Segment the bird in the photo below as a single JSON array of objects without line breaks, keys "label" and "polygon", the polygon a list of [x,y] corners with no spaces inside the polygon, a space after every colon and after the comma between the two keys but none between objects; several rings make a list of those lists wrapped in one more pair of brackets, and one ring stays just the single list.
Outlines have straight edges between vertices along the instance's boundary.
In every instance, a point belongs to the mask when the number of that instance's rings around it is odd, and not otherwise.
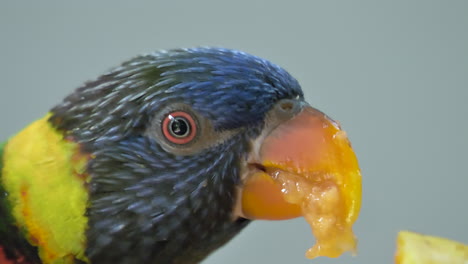
[{"label": "bird", "polygon": [[[299,175],[307,167],[305,155],[314,159],[322,153],[315,147],[325,126],[340,130],[338,123],[306,102],[300,83],[284,69],[262,58],[232,49],[209,47],[197,47],[158,51],[134,57],[75,90],[48,112],[0,145],[0,263],[8,264],[71,263],[149,263],[188,264],[201,262],[210,254],[228,242],[255,219],[282,220],[304,215],[299,204],[284,200],[281,187],[271,176],[274,171],[287,171]],[[345,215],[354,222],[359,206],[358,198],[347,204]],[[357,186],[353,196],[361,191]]]}]

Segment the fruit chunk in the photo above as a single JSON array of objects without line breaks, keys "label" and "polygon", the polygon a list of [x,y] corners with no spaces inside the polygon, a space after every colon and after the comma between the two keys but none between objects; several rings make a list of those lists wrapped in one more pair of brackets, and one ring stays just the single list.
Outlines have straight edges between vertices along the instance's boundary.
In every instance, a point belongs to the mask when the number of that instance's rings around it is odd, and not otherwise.
[{"label": "fruit chunk", "polygon": [[334,175],[330,174],[314,175],[313,179],[306,179],[300,176],[284,171],[275,171],[274,176],[275,180],[281,184],[285,200],[293,204],[297,204],[301,205],[302,213],[304,217],[309,224],[316,239],[316,244],[306,252],[306,258],[314,258],[319,256],[338,257],[343,253],[349,251],[356,253],[357,241],[353,233],[352,228],[353,221],[348,220],[347,216],[346,204],[344,200],[344,196],[336,182]]},{"label": "fruit chunk", "polygon": [[395,263],[398,264],[468,264],[468,246],[461,243],[443,238],[431,236],[406,231],[402,231],[398,234],[397,243],[397,249],[395,257]]}]

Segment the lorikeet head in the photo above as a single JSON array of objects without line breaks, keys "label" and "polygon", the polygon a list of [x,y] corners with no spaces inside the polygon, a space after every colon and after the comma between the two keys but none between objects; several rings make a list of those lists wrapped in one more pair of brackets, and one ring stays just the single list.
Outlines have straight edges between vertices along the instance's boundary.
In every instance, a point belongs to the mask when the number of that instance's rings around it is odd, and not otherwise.
[{"label": "lorikeet head", "polygon": [[152,259],[157,259],[159,263],[170,263],[175,256],[182,262],[196,262],[227,241],[248,224],[248,220],[234,214],[244,174],[250,169],[248,162],[258,138],[265,128],[269,129],[294,115],[304,104],[302,91],[297,81],[281,68],[264,60],[241,52],[224,49],[201,48],[175,50],[138,57],[127,62],[96,80],[88,83],[66,98],[63,103],[53,108],[51,120],[57,128],[64,131],[71,139],[80,143],[85,151],[93,156],[87,171],[91,175],[90,190],[87,254],[93,262],[100,263],[128,259],[140,264]]},{"label": "lorikeet head", "polygon": [[[172,50],[137,57],[79,88],[51,111],[50,123],[69,141],[78,143],[81,153],[89,157],[87,167],[89,198],[87,207],[86,256],[93,263],[196,263],[231,239],[253,219],[285,219],[300,216],[300,207],[281,198],[281,188],[267,179],[273,170],[285,170],[300,174],[311,160],[320,155],[319,150],[313,146],[322,144],[312,134],[327,127],[339,129],[336,123],[304,101],[304,96],[299,83],[283,69],[263,59],[237,51],[215,48],[197,48]],[[354,212],[359,206],[346,204]]]}]

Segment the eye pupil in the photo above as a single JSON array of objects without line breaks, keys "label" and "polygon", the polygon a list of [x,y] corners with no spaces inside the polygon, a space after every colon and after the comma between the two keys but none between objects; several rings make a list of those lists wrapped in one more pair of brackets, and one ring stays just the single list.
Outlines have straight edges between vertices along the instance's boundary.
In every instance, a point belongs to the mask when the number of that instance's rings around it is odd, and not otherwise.
[{"label": "eye pupil", "polygon": [[180,117],[176,117],[172,119],[170,123],[170,131],[172,135],[179,138],[186,137],[190,132],[190,125],[188,121],[184,118]]},{"label": "eye pupil", "polygon": [[177,144],[181,145],[189,143],[193,141],[197,135],[198,131],[198,127],[193,115],[187,112],[181,111],[174,111],[174,112],[167,114],[163,120],[161,126],[162,132],[166,140],[173,144]]}]

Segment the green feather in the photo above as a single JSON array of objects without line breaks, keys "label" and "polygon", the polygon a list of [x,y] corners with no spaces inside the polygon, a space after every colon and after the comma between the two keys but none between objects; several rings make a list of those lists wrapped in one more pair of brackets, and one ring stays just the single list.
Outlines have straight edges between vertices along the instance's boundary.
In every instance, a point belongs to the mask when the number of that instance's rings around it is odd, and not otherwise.
[{"label": "green feather", "polygon": [[[0,208],[4,208],[7,207],[8,203],[7,205],[6,201],[2,198],[5,197],[5,191],[2,184],[2,180],[3,160],[3,153],[4,147],[6,144],[6,142],[2,142],[4,143],[0,143]],[[0,233],[6,231],[6,223],[9,221],[0,221]],[[4,217],[3,215],[2,218]]]},{"label": "green feather", "polygon": [[6,196],[6,192],[4,188],[3,187],[2,180],[3,162],[3,158],[4,148],[7,142],[2,142],[4,143],[0,143],[0,217],[2,218],[2,221],[0,221],[0,234],[3,234],[8,233],[9,229],[8,230],[9,225],[13,220],[11,216],[11,214],[3,215],[1,212],[11,212],[11,208],[10,205],[7,201]]},{"label": "green feather", "polygon": [[0,177],[1,179],[3,164],[3,153],[4,147],[6,144],[6,142],[2,142],[4,143],[0,143]]}]

